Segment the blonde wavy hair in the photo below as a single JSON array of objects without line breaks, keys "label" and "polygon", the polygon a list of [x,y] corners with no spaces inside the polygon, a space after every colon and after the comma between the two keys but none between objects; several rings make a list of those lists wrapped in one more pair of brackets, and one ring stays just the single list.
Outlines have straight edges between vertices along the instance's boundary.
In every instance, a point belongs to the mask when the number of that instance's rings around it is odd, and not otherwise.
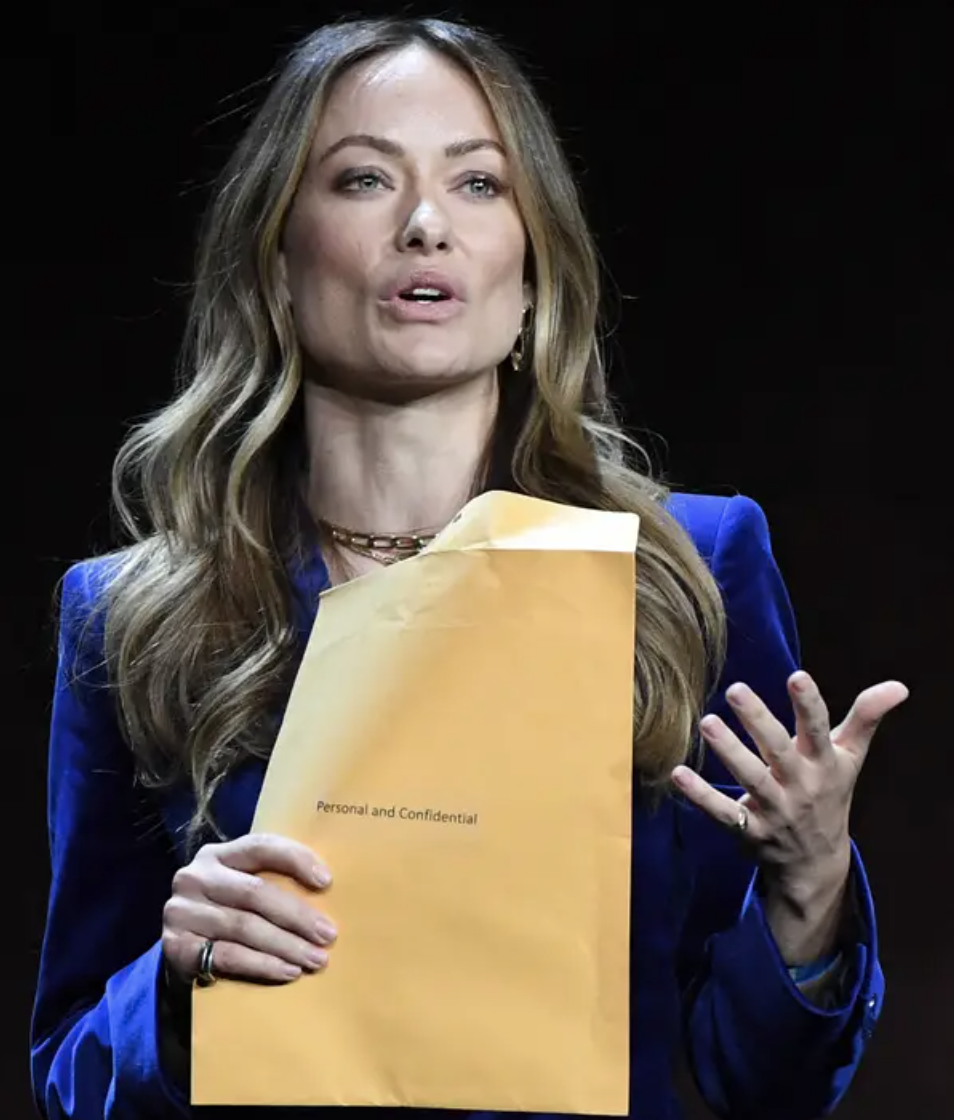
[{"label": "blonde wavy hair", "polygon": [[642,785],[661,788],[673,766],[688,757],[696,740],[694,728],[723,656],[724,616],[719,590],[688,536],[664,508],[667,490],[636,465],[646,460],[619,427],[608,398],[598,340],[599,266],[575,184],[547,113],[512,56],[490,36],[465,25],[430,19],[391,18],[342,22],[319,29],[292,51],[218,181],[200,236],[192,301],[175,396],[169,404],[133,430],[117,454],[113,479],[114,506],[131,541],[118,552],[104,601],[106,656],[121,722],[143,782],[155,788],[189,780],[197,797],[190,829],[193,840],[214,824],[210,805],[226,773],[248,757],[267,758],[275,736],[275,722],[300,657],[301,636],[295,623],[291,570],[310,548],[308,519],[301,514],[299,482],[304,463],[300,350],[289,311],[280,297],[278,262],[283,229],[328,92],[345,71],[374,55],[421,43],[455,62],[485,94],[515,167],[515,194],[528,234],[528,275],[536,292],[525,368],[501,370],[501,401],[492,448],[474,489],[502,488],[585,507],[636,512],[642,519],[637,588],[639,616],[635,646],[635,766]]}]

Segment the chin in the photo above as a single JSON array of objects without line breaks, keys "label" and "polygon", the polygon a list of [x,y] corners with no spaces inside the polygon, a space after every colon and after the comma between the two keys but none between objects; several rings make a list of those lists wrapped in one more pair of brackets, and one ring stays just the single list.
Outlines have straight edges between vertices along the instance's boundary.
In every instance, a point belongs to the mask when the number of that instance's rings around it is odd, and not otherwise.
[{"label": "chin", "polygon": [[488,356],[482,360],[480,356],[451,351],[445,347],[421,346],[408,353],[388,355],[388,360],[382,363],[382,372],[391,378],[407,383],[416,382],[455,383],[474,379],[485,375],[490,370],[496,369],[498,363]]}]

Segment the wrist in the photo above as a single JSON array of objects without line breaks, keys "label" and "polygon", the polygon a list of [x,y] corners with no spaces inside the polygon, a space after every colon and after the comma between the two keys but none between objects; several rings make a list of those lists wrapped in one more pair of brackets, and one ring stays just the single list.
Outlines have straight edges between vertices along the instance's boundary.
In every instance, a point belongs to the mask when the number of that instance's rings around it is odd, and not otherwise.
[{"label": "wrist", "polygon": [[790,968],[814,965],[836,956],[841,945],[847,905],[850,870],[850,851],[846,868],[816,868],[813,875],[789,879],[784,882],[769,879],[761,892],[763,911],[785,964]]},{"label": "wrist", "polygon": [[764,886],[763,895],[773,906],[784,909],[796,919],[811,920],[813,916],[830,910],[832,904],[843,896],[850,875],[852,856],[849,841],[837,854],[824,860],[815,860],[808,865],[785,869],[763,868]]}]

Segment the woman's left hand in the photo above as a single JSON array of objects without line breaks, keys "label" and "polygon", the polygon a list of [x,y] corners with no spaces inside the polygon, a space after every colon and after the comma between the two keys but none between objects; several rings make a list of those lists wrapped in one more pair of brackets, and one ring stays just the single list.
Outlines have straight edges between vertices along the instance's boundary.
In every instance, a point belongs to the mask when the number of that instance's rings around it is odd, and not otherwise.
[{"label": "woman's left hand", "polygon": [[876,729],[884,716],[908,697],[907,687],[896,681],[883,682],[860,692],[845,720],[834,730],[830,730],[828,709],[814,681],[803,670],[792,674],[787,684],[796,716],[796,733],[793,737],[748,685],[734,684],[727,690],[726,699],[758,749],[758,755],[749,749],[717,715],[705,716],[700,726],[703,736],[746,792],[738,801],[722,793],[685,765],[674,768],[673,783],[693,802],[722,824],[735,829],[753,846],[769,892],[796,911],[810,909],[814,899],[828,899],[843,889],[850,867],[849,813],[854,789]]}]

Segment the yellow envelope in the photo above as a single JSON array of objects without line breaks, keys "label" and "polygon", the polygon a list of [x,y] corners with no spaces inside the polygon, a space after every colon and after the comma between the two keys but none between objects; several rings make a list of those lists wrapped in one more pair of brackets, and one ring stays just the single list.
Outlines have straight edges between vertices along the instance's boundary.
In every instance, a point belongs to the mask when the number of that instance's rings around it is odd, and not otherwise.
[{"label": "yellow envelope", "polygon": [[330,891],[311,898],[340,928],[328,969],[279,988],[225,980],[193,994],[192,1101],[197,1104],[400,1106],[479,1110],[623,1115],[627,1112],[629,1081],[629,934],[635,566],[638,519],[635,515],[577,509],[509,493],[476,497],[424,554],[324,593],[266,777],[253,828],[295,837],[322,855],[335,875]]}]

